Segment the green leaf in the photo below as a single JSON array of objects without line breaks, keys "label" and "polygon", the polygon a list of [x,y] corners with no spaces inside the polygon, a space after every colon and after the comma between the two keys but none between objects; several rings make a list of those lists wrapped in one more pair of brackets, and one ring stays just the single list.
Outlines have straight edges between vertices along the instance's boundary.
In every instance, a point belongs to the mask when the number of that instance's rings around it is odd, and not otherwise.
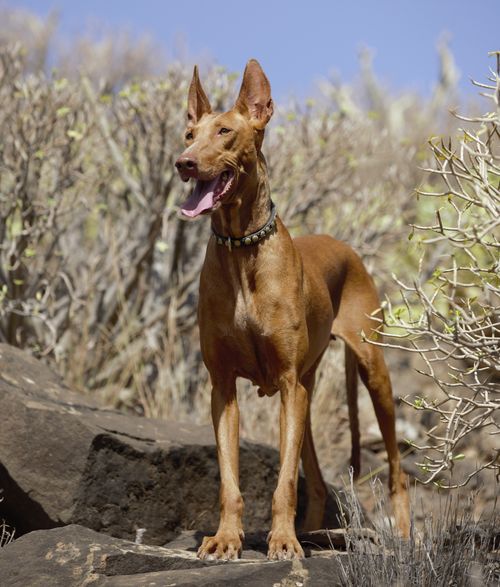
[{"label": "green leaf", "polygon": [[58,117],[62,117],[71,112],[71,109],[68,107],[64,106],[59,108],[56,110],[56,116]]},{"label": "green leaf", "polygon": [[54,83],[54,89],[57,91],[59,91],[65,88],[68,84],[68,79],[64,78],[60,78],[62,79],[55,80]]},{"label": "green leaf", "polygon": [[73,129],[71,129],[66,132],[67,136],[75,140],[79,141],[83,138],[83,134],[80,132]]},{"label": "green leaf", "polygon": [[21,235],[23,230],[23,226],[20,214],[18,210],[17,210],[14,215],[8,218],[6,222],[8,231],[9,238],[15,238]]},{"label": "green leaf", "polygon": [[155,243],[155,248],[161,253],[163,253],[167,251],[169,247],[168,248],[168,244],[164,241],[163,241],[160,240]]}]

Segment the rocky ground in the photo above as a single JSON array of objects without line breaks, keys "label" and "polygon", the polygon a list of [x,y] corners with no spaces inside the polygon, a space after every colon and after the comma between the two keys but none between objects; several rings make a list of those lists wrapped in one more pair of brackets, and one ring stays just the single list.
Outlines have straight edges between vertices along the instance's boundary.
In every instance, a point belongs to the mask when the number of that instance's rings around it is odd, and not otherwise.
[{"label": "rocky ground", "polygon": [[31,532],[0,551],[0,567],[2,574],[2,585],[6,587],[64,587],[93,585],[97,587],[196,586],[251,586],[280,585],[292,587],[301,587],[307,584],[321,587],[339,584],[341,571],[338,560],[340,554],[330,548],[324,549],[318,546],[308,548],[308,558],[303,561],[285,561],[269,563],[262,552],[265,542],[262,537],[256,538],[240,561],[228,563],[205,562],[198,559],[195,553],[199,538],[191,532],[180,536],[176,542],[162,547],[136,544],[132,542],[111,537],[78,525],[69,525],[60,528]]},{"label": "rocky ground", "polygon": [[[241,486],[245,501],[245,527],[247,535],[243,560],[234,564],[200,562],[194,554],[205,532],[213,532],[217,526],[219,475],[212,427],[195,426],[125,415],[117,411],[104,409],[86,396],[71,392],[51,370],[24,352],[0,344],[0,496],[0,518],[16,531],[16,540],[0,550],[1,587],[97,585],[135,586],[150,585],[340,585],[345,542],[342,530],[301,536],[308,557],[302,562],[267,563],[264,529],[270,528],[270,506],[280,464],[277,450],[248,440],[241,443]],[[376,432],[365,435],[363,454],[366,470],[378,469],[384,478],[384,451]],[[338,507],[333,495],[342,493],[334,488],[325,528],[338,528]],[[367,482],[358,489],[368,513],[374,509],[374,497]],[[299,481],[299,526],[306,502],[303,478]],[[340,457],[326,466],[326,478],[336,480]],[[492,507],[496,489],[493,483],[480,505]],[[428,503],[435,494],[419,487],[417,498]],[[345,457],[349,450],[342,446],[332,453]],[[407,456],[404,467],[411,473],[414,461]],[[362,419],[369,410],[361,400]],[[368,418],[363,429],[371,430]],[[331,428],[336,435],[341,425]]]},{"label": "rocky ground", "polygon": [[[0,550],[1,587],[41,585],[139,585],[252,584],[262,575],[278,582],[290,576],[316,576],[319,586],[324,560],[318,561],[314,570],[290,562],[268,565],[265,560],[265,535],[258,533],[270,526],[272,492],[276,483],[279,465],[279,454],[271,447],[245,441],[241,443],[241,486],[245,499],[246,556],[243,564],[222,567],[198,561],[195,552],[205,532],[213,532],[217,525],[219,476],[214,438],[212,428],[135,417],[104,409],[86,397],[71,392],[51,370],[22,351],[0,344],[0,412],[3,416],[0,431],[0,518],[16,531],[17,540]],[[336,501],[332,498],[325,527],[338,527]],[[305,498],[304,483],[301,477],[299,485],[299,519],[303,515]],[[188,543],[178,540],[191,528]],[[138,537],[146,546],[133,544]],[[167,546],[175,538],[177,548]],[[166,546],[168,550],[151,546]]]}]

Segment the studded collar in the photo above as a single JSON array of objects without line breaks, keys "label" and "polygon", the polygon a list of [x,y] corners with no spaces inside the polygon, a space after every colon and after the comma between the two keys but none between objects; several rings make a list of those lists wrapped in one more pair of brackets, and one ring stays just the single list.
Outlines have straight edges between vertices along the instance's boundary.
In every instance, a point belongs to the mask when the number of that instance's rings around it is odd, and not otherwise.
[{"label": "studded collar", "polygon": [[277,212],[275,204],[271,201],[271,209],[270,216],[266,224],[258,230],[242,237],[236,238],[228,236],[223,236],[219,234],[212,228],[212,232],[215,237],[217,244],[226,246],[231,252],[233,248],[241,248],[247,246],[253,245],[264,239],[276,229],[276,218]]}]

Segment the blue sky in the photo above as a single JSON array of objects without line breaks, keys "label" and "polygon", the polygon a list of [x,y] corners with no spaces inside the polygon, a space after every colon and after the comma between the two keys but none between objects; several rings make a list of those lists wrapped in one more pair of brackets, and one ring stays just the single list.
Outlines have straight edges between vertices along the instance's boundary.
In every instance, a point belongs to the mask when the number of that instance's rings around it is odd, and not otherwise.
[{"label": "blue sky", "polygon": [[164,46],[167,54],[174,55],[182,45],[190,61],[210,59],[227,67],[232,71],[241,71],[248,58],[255,57],[260,61],[272,83],[274,95],[279,100],[291,95],[303,97],[313,92],[316,82],[334,72],[346,81],[352,80],[359,71],[358,53],[363,46],[373,50],[375,73],[394,91],[413,89],[427,96],[438,76],[437,42],[443,32],[449,33],[450,45],[461,74],[460,90],[471,95],[470,77],[483,81],[493,63],[487,52],[500,49],[500,0],[330,0],[248,0],[244,2],[225,0],[120,0],[12,0],[9,5],[27,8],[40,15],[46,15],[52,8],[60,11],[60,33],[66,37],[81,34],[92,23],[101,23],[108,29],[127,29],[135,35],[149,34]]}]

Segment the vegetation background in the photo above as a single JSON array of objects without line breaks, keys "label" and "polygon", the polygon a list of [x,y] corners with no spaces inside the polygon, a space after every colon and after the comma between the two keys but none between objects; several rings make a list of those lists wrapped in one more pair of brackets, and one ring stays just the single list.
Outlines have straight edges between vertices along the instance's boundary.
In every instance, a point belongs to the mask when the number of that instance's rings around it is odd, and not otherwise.
[{"label": "vegetation background", "polygon": [[[178,209],[189,188],[177,179],[173,164],[180,151],[190,70],[183,62],[165,61],[161,76],[154,46],[148,41],[133,42],[125,35],[113,35],[98,43],[81,37],[63,51],[58,50],[55,20],[14,9],[0,9],[0,340],[27,349],[54,366],[71,387],[100,398],[106,405],[151,417],[206,423],[210,420],[208,376],[200,357],[196,316],[198,277],[210,228],[207,221],[188,223],[179,218]],[[404,348],[388,350],[396,396],[407,396],[398,420],[407,471],[436,485],[461,484],[487,493],[477,504],[492,507],[498,486],[498,290],[499,144],[498,75],[485,54],[485,73],[491,65],[489,116],[480,116],[486,102],[462,105],[470,118],[461,121],[448,113],[460,103],[453,57],[444,42],[439,47],[441,70],[432,95],[425,99],[413,93],[390,94],[374,75],[369,51],[361,53],[358,81],[323,80],[314,99],[280,102],[265,141],[273,194],[279,213],[293,235],[325,232],[348,242],[361,254],[386,302],[387,344]],[[349,453],[341,342],[331,347],[320,370],[312,416],[319,456],[329,482],[347,471]],[[246,382],[240,382],[241,436],[277,445],[278,405],[276,398],[259,399]],[[238,75],[214,64],[202,81],[217,110],[231,107],[239,84]],[[367,397],[360,398],[364,434],[365,482],[379,467],[380,442]],[[423,444],[427,447],[418,467],[412,450]],[[478,353],[464,353],[463,330]],[[485,171],[465,162],[470,155],[487,166]],[[455,241],[466,230],[458,245],[468,261],[457,260]],[[449,338],[435,338],[436,320]],[[466,165],[455,173],[452,165],[460,159]],[[420,377],[414,367],[429,374]]]}]

